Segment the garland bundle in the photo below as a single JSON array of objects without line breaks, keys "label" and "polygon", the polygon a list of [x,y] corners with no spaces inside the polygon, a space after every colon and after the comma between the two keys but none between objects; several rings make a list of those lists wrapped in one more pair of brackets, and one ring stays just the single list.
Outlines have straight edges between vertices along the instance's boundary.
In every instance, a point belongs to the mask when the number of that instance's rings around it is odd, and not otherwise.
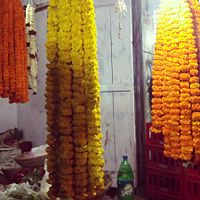
[{"label": "garland bundle", "polygon": [[164,155],[175,159],[190,160],[194,154],[200,154],[200,136],[199,132],[200,128],[200,93],[198,72],[199,54],[199,17],[199,7],[195,0],[169,0],[161,2],[158,18],[155,52],[153,69],[152,94],[152,125],[151,129],[154,134],[161,133],[164,135]]},{"label": "garland bundle", "polygon": [[47,164],[49,173],[49,182],[51,186],[48,194],[51,199],[55,199],[57,197],[74,199],[79,200],[94,196],[104,188],[104,177],[103,168],[104,164],[103,155],[103,150],[101,142],[102,136],[100,126],[100,89],[98,71],[95,16],[94,9],[93,0],[67,0],[64,2],[61,0],[50,0],[48,11],[48,27],[46,48],[49,62],[47,65],[48,70],[47,75],[46,100],[47,118],[47,122],[49,134],[47,138],[48,148],[47,147],[48,156],[48,160]]},{"label": "garland bundle", "polygon": [[33,5],[28,4],[26,8],[26,30],[27,48],[28,66],[28,73],[29,89],[31,89],[33,90],[33,94],[36,94],[37,92],[37,72],[38,68],[37,55],[37,51],[36,36],[35,17],[35,7],[31,6]]},{"label": "garland bundle", "polygon": [[9,98],[10,103],[23,103],[28,101],[28,94],[27,73],[27,69],[26,65],[27,63],[27,59],[25,35],[25,22],[23,8],[20,0],[5,0],[2,4],[0,10],[0,97]]}]

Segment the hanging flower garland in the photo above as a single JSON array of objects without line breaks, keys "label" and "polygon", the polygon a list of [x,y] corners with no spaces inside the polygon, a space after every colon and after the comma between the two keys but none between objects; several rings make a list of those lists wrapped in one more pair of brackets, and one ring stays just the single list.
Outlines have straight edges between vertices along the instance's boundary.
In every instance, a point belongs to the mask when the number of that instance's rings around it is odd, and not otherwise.
[{"label": "hanging flower garland", "polygon": [[2,5],[3,14],[2,31],[3,32],[2,37],[3,55],[2,54],[3,62],[3,82],[4,86],[3,93],[3,97],[9,97],[9,65],[8,61],[9,53],[8,43],[9,41],[8,34],[8,30],[9,22],[8,24],[9,18],[9,9],[8,5],[9,1],[7,0]]},{"label": "hanging flower garland", "polygon": [[58,51],[57,44],[58,22],[57,7],[57,0],[51,0],[48,7],[47,32],[47,41],[46,46],[47,58],[50,62],[47,66],[48,72],[47,70],[46,87],[46,95],[45,93],[46,101],[46,105],[45,107],[47,111],[47,129],[49,133],[47,137],[47,145],[48,143],[47,151],[48,155],[47,156],[47,168],[49,175],[48,182],[51,186],[48,192],[49,198],[53,200],[56,199],[59,192],[59,187],[58,172],[57,168],[59,164],[59,154],[60,156],[59,145],[58,123],[58,116],[57,118],[58,109],[57,107],[59,95],[58,92],[58,78],[57,59],[57,55]]},{"label": "hanging flower garland", "polygon": [[118,37],[120,40],[121,36],[122,24],[122,20],[121,18],[123,15],[124,17],[127,12],[127,8],[126,4],[124,0],[116,0],[115,9],[116,7],[116,14],[117,14],[119,19],[118,19],[119,21],[118,23],[119,29]]},{"label": "hanging flower garland", "polygon": [[99,72],[97,56],[97,35],[95,22],[95,18],[94,1],[92,0],[84,0],[82,6],[82,11],[83,31],[84,61],[85,86],[86,106],[87,133],[88,147],[88,164],[89,182],[89,186],[91,195],[96,195],[96,192],[103,190],[104,186],[104,174],[103,169],[104,163],[103,154],[103,150],[101,142],[103,136],[101,132],[100,95]]},{"label": "hanging flower garland", "polygon": [[27,45],[28,63],[28,74],[29,88],[33,90],[33,94],[36,94],[37,92],[37,73],[38,69],[37,52],[36,34],[35,19],[35,6],[34,8],[31,4],[27,4],[26,11],[26,33]]},{"label": "hanging flower garland", "polygon": [[190,160],[193,156],[193,148],[197,148],[199,144],[199,139],[194,131],[194,124],[195,126],[199,123],[200,113],[198,109],[197,103],[200,94],[199,87],[198,69],[197,48],[196,38],[194,32],[194,17],[191,12],[188,2],[185,0],[181,0],[175,1],[171,0],[169,1],[162,1],[160,7],[158,22],[158,29],[156,42],[153,72],[153,83],[152,116],[152,127],[151,129],[153,133],[162,133],[164,136],[164,152],[165,156],[174,158],[175,159]]},{"label": "hanging flower garland", "polygon": [[71,55],[72,59],[73,83],[72,87],[73,91],[73,129],[75,152],[75,187],[76,195],[75,199],[87,199],[88,194],[87,193],[87,187],[89,183],[88,178],[89,180],[88,174],[87,163],[88,159],[87,142],[88,144],[87,137],[87,130],[86,107],[85,84],[85,80],[84,67],[85,69],[84,56],[85,52],[83,44],[83,17],[83,12],[82,7],[85,2],[80,2],[80,0],[73,0],[71,3],[71,8],[73,8],[71,11],[71,19],[72,29],[71,31],[72,35],[71,42],[72,46]]},{"label": "hanging flower garland", "polygon": [[15,95],[16,87],[15,67],[15,52],[14,45],[15,47],[13,35],[14,28],[13,30],[14,19],[13,6],[13,2],[12,0],[8,2],[9,19],[8,28],[8,37],[9,41],[8,46],[10,52],[9,55],[8,61],[10,70],[9,71],[10,80],[9,83],[10,87],[9,90],[10,96],[14,96]]},{"label": "hanging flower garland", "polygon": [[199,86],[200,88],[199,81],[199,73],[200,67],[199,69],[200,63],[200,8],[199,3],[195,0],[188,0],[188,1],[190,5],[191,12],[193,16],[194,30],[195,30],[194,34],[196,38],[197,53],[198,67],[194,61],[193,64],[195,64],[190,71],[190,75],[191,77],[190,81],[191,85],[190,84],[192,99],[192,108],[191,106],[192,112],[192,120],[193,118],[192,127],[193,141],[193,145],[195,149],[195,154],[196,154],[200,155],[200,107],[198,99],[200,98],[200,91]]},{"label": "hanging flower garland", "polygon": [[52,185],[49,191],[49,198],[54,199],[57,197],[63,198],[86,199],[93,196],[104,189],[103,156],[103,150],[101,142],[102,136],[100,129],[100,89],[98,77],[98,66],[96,53],[96,32],[94,8],[93,1],[89,0],[79,1],[81,0],[68,0],[64,2],[61,0],[51,0],[49,5],[48,12],[47,53],[50,64],[48,64],[46,96],[47,122],[49,134],[47,140],[49,146],[47,150],[48,154],[48,171],[50,172],[49,183]]},{"label": "hanging flower garland", "polygon": [[57,6],[58,4],[57,13],[58,19],[60,19],[58,23],[58,37],[57,41],[58,49],[57,65],[58,71],[59,91],[58,106],[57,104],[59,114],[58,115],[58,128],[60,136],[59,137],[59,145],[58,150],[60,153],[59,157],[58,178],[60,186],[58,196],[61,198],[69,197],[67,198],[74,198],[75,194],[74,185],[74,151],[72,127],[72,77],[71,64],[72,60],[70,55],[71,47],[71,27],[70,18],[71,8],[70,1],[66,1],[58,0]]},{"label": "hanging flower garland", "polygon": [[27,57],[25,36],[25,22],[23,8],[20,0],[5,0],[0,9],[1,18],[0,21],[0,80],[0,97],[9,98],[9,103],[24,103],[28,101],[28,91],[27,74],[27,70],[25,70],[27,65]]}]

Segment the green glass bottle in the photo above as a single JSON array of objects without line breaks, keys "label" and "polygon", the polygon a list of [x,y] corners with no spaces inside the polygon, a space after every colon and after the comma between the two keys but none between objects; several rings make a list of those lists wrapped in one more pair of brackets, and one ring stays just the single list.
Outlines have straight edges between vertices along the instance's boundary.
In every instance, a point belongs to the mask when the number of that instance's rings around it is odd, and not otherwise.
[{"label": "green glass bottle", "polygon": [[118,200],[134,200],[133,182],[134,177],[133,176],[133,172],[131,166],[128,161],[128,156],[123,156],[123,160],[120,165],[120,167],[118,173],[117,186],[118,184]]}]

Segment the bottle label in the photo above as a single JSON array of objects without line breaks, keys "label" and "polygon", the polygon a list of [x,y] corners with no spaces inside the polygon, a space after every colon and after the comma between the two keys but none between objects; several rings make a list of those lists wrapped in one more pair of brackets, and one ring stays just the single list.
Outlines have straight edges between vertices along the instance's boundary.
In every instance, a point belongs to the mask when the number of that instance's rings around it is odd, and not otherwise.
[{"label": "bottle label", "polygon": [[133,200],[133,181],[118,181],[118,199],[121,200]]}]

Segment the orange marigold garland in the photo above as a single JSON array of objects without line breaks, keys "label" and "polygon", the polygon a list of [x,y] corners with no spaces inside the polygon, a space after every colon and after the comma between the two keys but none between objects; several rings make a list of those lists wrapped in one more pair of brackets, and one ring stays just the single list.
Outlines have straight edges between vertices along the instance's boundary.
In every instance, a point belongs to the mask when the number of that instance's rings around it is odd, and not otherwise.
[{"label": "orange marigold garland", "polygon": [[[165,150],[164,152],[166,156],[170,156],[176,159],[179,157],[180,153],[180,149],[179,128],[179,119],[180,118],[176,117],[180,115],[180,108],[178,105],[180,96],[180,85],[179,76],[180,68],[179,63],[175,56],[178,52],[177,45],[178,47],[178,41],[168,39],[165,44],[165,48],[167,51],[167,55],[169,55],[166,59],[166,63],[165,74],[162,75],[165,77],[164,87],[166,91],[164,97],[163,95],[164,108],[162,109],[166,109],[166,110],[163,117],[164,119],[164,129],[167,134],[168,132],[168,137],[164,139],[164,144]],[[169,38],[169,36],[170,32],[175,29],[173,29],[173,24],[170,19],[175,17],[175,13],[173,8],[172,10],[166,10],[166,12],[169,15],[167,19],[168,25],[166,29],[164,37]],[[166,151],[171,152],[167,154],[166,155]],[[177,105],[177,106],[174,106],[174,104]],[[170,147],[169,145],[170,142]]]},{"label": "orange marigold garland", "polygon": [[[164,148],[164,152],[166,156],[170,156],[171,154],[171,145],[169,131],[169,125],[167,124],[163,125],[163,121],[167,120],[169,115],[169,104],[165,102],[166,98],[166,94],[168,94],[168,87],[166,86],[167,80],[167,74],[165,74],[165,72],[167,65],[167,61],[163,61],[164,59],[164,55],[168,54],[169,49],[167,49],[167,45],[163,43],[162,37],[166,34],[167,28],[169,24],[168,20],[163,21],[161,17],[158,17],[158,27],[156,35],[158,39],[156,43],[155,49],[155,53],[153,67],[153,74],[152,72],[153,79],[152,96],[153,94],[152,105],[152,124],[151,131],[154,133],[161,133],[163,130],[165,144]],[[161,7],[161,9],[159,15],[165,12],[165,7]]]},{"label": "orange marigold garland", "polygon": [[[198,72],[197,46],[199,50],[197,32],[198,28],[198,18],[199,16],[196,11],[198,3],[191,0],[180,0],[176,1],[170,0],[168,1],[162,1],[160,7],[160,13],[158,21],[158,27],[153,72],[153,81],[152,118],[152,133],[162,133],[164,136],[164,154],[175,159],[189,160],[192,158],[193,148],[195,148],[195,153],[200,153],[200,134],[198,133],[200,126],[200,106],[198,105],[200,102],[200,96]],[[157,65],[157,60],[166,67],[161,67],[162,73],[159,72],[159,65]],[[163,30],[163,34],[158,35],[160,30]],[[194,24],[195,28],[196,38],[194,32]],[[159,118],[159,117],[162,117],[162,123]],[[159,46],[160,43],[163,44]],[[190,10],[191,7],[192,13]]]},{"label": "orange marigold garland", "polygon": [[27,63],[27,56],[26,39],[26,34],[25,23],[25,19],[23,7],[22,8],[20,4],[20,8],[19,8],[21,16],[20,18],[21,22],[21,49],[22,55],[21,53],[22,70],[21,79],[22,85],[21,90],[21,94],[19,98],[19,103],[20,101],[24,103],[28,101],[28,80]]},{"label": "orange marigold garland", "polygon": [[9,10],[8,8],[9,14],[8,32],[9,36],[8,35],[9,39],[9,70],[10,78],[9,82],[10,88],[9,93],[10,91],[10,98],[14,98],[13,97],[15,94],[16,88],[16,84],[15,67],[15,59],[14,38],[14,28],[13,23],[14,25],[14,19],[13,0],[9,0],[8,4]]},{"label": "orange marigold garland", "polygon": [[25,24],[24,13],[22,5],[20,0],[5,0],[2,5],[0,9],[1,18],[0,23],[0,44],[1,42],[0,51],[0,96],[5,98],[9,98],[9,103],[24,103],[28,101],[27,73],[25,69],[27,64],[26,61],[27,57],[26,53],[25,30]]},{"label": "orange marigold garland", "polygon": [[9,10],[8,4],[9,0],[5,0],[3,4],[0,6],[2,6],[3,14],[3,20],[2,18],[3,24],[3,28],[2,30],[3,34],[2,38],[3,54],[2,56],[3,60],[3,93],[2,97],[9,97],[9,67],[8,63],[9,55],[9,51],[8,44],[9,40],[8,36],[9,16],[8,8]]},{"label": "orange marigold garland", "polygon": [[2,96],[3,92],[3,8],[4,7],[0,6],[0,97]]},{"label": "orange marigold garland", "polygon": [[27,56],[25,36],[25,21],[23,8],[20,1],[16,0],[14,6],[14,21],[15,19],[14,28],[14,32],[15,52],[15,65],[16,87],[14,96],[10,97],[10,102],[13,103],[13,102],[20,103],[24,103],[28,101],[28,85],[27,81],[28,77],[27,70]]},{"label": "orange marigold garland", "polygon": [[191,85],[192,105],[192,121],[193,119],[192,125],[193,141],[193,145],[195,149],[195,154],[200,154],[200,125],[199,127],[200,119],[200,107],[198,101],[196,101],[194,100],[199,98],[197,97],[200,97],[199,79],[198,75],[200,74],[196,72],[196,74],[193,73],[194,70],[199,71],[200,61],[200,7],[198,2],[194,0],[188,0],[189,4],[190,4],[190,8],[193,15],[193,20],[195,32],[197,51],[198,49],[197,54],[198,66],[197,66],[195,61],[191,62],[193,66],[191,71],[190,72],[191,77],[190,81]]}]

